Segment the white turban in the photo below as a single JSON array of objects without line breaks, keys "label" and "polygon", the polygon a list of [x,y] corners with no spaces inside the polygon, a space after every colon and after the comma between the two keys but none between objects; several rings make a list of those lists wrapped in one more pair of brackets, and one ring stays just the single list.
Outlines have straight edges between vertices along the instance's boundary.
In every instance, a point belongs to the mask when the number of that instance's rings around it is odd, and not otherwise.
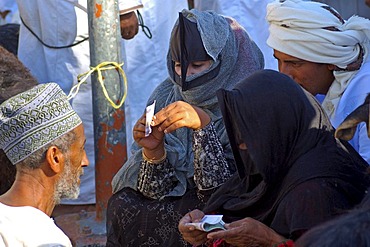
[{"label": "white turban", "polygon": [[29,90],[19,94],[7,100],[0,105],[0,148],[3,149],[12,164],[16,164],[29,156],[33,153],[54,140],[75,128],[83,122],[72,108],[66,96],[60,87],[55,83],[48,83],[46,84],[41,84]]},{"label": "white turban", "polygon": [[344,70],[334,72],[335,81],[332,84],[323,102],[323,107],[327,114],[332,118],[339,101],[342,94],[357,71],[346,71],[347,66],[361,59],[366,60],[369,52],[370,28],[370,20],[357,16],[353,16],[346,21],[341,18],[337,11],[325,4],[317,2],[297,0],[277,0],[267,5],[267,13],[266,17],[269,24],[269,30],[270,34],[267,40],[267,44],[274,49],[286,54],[311,62],[317,63],[332,64]]}]

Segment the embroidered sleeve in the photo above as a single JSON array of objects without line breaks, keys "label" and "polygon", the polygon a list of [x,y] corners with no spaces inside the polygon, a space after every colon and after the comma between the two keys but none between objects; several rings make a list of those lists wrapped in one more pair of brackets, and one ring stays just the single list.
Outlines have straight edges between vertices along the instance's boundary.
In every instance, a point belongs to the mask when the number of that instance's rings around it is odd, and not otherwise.
[{"label": "embroidered sleeve", "polygon": [[216,188],[224,183],[227,179],[231,177],[230,167],[225,157],[222,146],[217,135],[216,131],[212,122],[202,129],[197,130],[193,132],[193,141],[194,163],[194,180],[199,190],[208,190]]},{"label": "embroidered sleeve", "polygon": [[154,164],[142,159],[139,172],[138,183],[138,190],[145,196],[149,198],[155,199],[159,199],[174,189],[178,181],[175,178],[175,172],[173,166],[169,162],[167,158],[164,161],[158,164]]}]

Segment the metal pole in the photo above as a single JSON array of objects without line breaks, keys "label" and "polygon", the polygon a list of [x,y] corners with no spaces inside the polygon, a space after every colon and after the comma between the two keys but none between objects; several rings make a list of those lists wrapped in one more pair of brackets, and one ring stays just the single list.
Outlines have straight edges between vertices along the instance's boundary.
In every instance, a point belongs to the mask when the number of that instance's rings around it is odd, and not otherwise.
[{"label": "metal pole", "polygon": [[[94,246],[105,246],[106,240],[106,217],[107,203],[109,198],[112,194],[111,182],[113,177],[125,162],[127,158],[124,110],[122,106],[118,111],[114,109],[106,99],[97,77],[97,72],[91,75],[92,91],[92,98],[94,122],[95,160],[96,204],[96,212],[87,212],[83,210],[77,214],[71,214],[59,216],[55,219],[57,224],[67,235],[71,240],[72,244],[77,247]],[[89,28],[90,56],[91,67],[95,67],[103,62],[114,62],[121,63],[121,42],[118,6],[117,0],[87,0]],[[116,69],[102,71],[103,81],[110,98],[119,101],[124,92],[120,82],[120,78]]]},{"label": "metal pole", "polygon": [[[105,97],[95,71],[91,79],[92,84],[93,102],[95,153],[96,206],[96,221],[105,221],[108,198],[112,195],[111,181],[114,176],[127,159],[125,122],[123,105],[118,111],[112,107]],[[88,0],[87,3],[89,26],[90,58],[92,68],[103,62],[116,62],[121,63],[121,41],[119,19],[119,13],[117,0]],[[123,94],[123,89],[117,69],[103,71],[103,81],[108,93],[112,99],[119,101]]]}]

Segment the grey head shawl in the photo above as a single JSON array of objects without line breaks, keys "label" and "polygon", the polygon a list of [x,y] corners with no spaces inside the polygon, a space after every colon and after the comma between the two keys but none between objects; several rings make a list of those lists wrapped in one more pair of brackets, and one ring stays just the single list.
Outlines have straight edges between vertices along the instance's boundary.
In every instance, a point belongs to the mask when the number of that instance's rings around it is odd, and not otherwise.
[{"label": "grey head shawl", "polygon": [[[233,157],[224,126],[216,95],[216,91],[221,88],[230,89],[239,81],[247,77],[255,71],[263,69],[264,65],[264,61],[262,53],[255,43],[251,40],[247,32],[234,20],[230,18],[222,16],[210,11],[199,11],[194,9],[182,11],[183,15],[196,22],[201,37],[206,51],[213,61],[213,65],[209,69],[194,76],[187,78],[187,81],[195,79],[210,71],[221,62],[220,70],[216,77],[203,84],[182,92],[181,86],[174,81],[173,59],[169,50],[167,57],[167,65],[169,76],[165,81],[158,85],[147,102],[148,106],[156,99],[156,107],[155,112],[176,101],[184,101],[192,105],[198,106],[208,113],[215,125],[217,133],[225,151],[226,158],[233,163]],[[182,128],[165,135],[165,146],[169,162],[174,166],[178,183],[174,190],[166,196],[180,196],[184,194],[190,185],[194,183],[192,179],[194,171],[193,166],[192,135],[192,130],[186,128]],[[131,150],[132,155],[119,171],[113,179],[112,184],[114,193],[125,187],[129,187],[136,190],[139,169],[142,159],[141,148],[134,144]],[[176,23],[174,29],[177,27],[178,23]]]}]

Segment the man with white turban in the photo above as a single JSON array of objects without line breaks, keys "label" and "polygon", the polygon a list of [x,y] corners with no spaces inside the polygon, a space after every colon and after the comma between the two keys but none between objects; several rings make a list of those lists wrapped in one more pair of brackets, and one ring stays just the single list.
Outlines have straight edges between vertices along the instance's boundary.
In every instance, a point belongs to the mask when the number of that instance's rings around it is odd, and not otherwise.
[{"label": "man with white turban", "polygon": [[77,198],[79,193],[80,177],[83,173],[83,168],[89,164],[84,148],[86,140],[81,119],[73,109],[61,87],[55,83],[48,83],[38,85],[3,102],[0,106],[0,147],[10,161],[16,168],[16,178],[11,188],[4,194],[0,195],[0,246],[72,246],[68,237],[58,228],[50,217],[55,205],[60,203],[61,198]]},{"label": "man with white turban", "polygon": [[[331,7],[322,3],[298,0],[277,0],[267,6],[267,18],[270,34],[266,43],[274,49],[274,55],[277,60],[280,72],[287,74],[313,95],[322,94],[326,95],[321,105],[330,118],[332,124],[335,128],[354,110],[363,103],[370,90],[370,60],[369,55],[370,45],[369,41],[370,35],[370,20],[357,16],[352,16],[347,20],[343,20],[339,13]],[[367,135],[366,123],[361,123],[357,128],[354,138],[349,142],[370,165],[370,140]]]}]

